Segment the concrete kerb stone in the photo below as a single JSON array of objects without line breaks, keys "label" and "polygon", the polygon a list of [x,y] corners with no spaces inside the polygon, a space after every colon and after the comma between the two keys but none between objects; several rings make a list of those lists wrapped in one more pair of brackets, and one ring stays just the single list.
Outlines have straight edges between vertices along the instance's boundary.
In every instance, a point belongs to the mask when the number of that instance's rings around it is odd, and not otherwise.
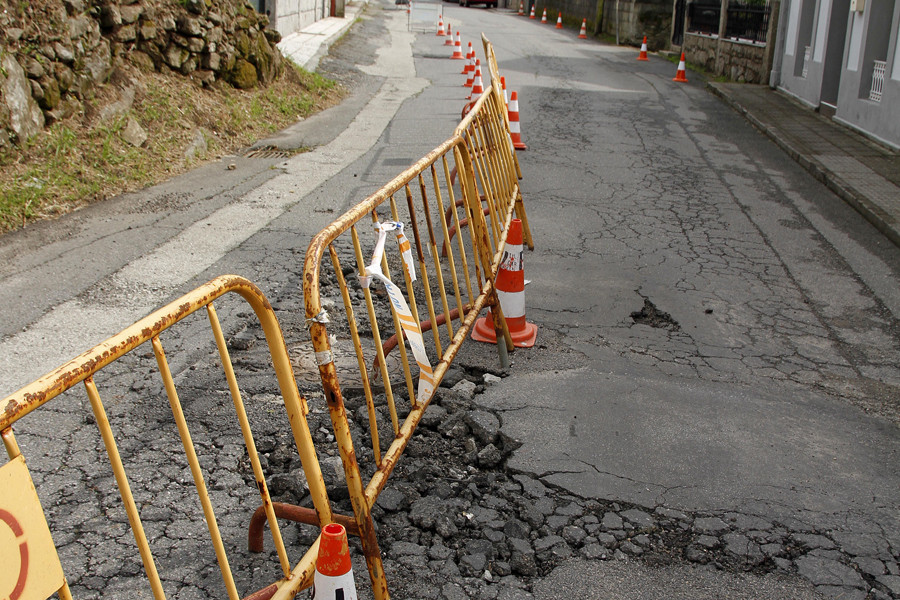
[{"label": "concrete kerb stone", "polygon": [[368,0],[362,0],[346,4],[345,11],[345,17],[328,17],[315,22],[300,31],[289,34],[280,41],[277,46],[284,56],[299,66],[309,71],[313,72],[317,69],[320,59],[327,53],[330,46],[346,32],[368,5]]}]

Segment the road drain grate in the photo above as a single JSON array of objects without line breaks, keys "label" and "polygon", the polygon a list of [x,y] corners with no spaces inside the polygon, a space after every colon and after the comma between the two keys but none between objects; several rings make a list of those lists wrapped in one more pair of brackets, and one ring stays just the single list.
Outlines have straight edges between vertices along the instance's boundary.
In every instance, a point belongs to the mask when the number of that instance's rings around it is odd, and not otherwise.
[{"label": "road drain grate", "polygon": [[299,152],[298,150],[288,149],[282,149],[272,145],[268,145],[255,148],[251,148],[244,153],[245,158],[288,158]]}]

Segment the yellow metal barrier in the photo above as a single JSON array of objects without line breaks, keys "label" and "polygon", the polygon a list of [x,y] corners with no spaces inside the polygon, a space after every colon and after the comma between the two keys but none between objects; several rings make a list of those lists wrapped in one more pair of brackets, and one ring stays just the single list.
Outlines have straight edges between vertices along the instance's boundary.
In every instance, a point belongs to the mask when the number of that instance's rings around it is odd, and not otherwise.
[{"label": "yellow metal barrier", "polygon": [[[229,600],[240,599],[200,463],[159,334],[198,309],[206,309],[262,504],[256,518],[257,549],[261,549],[261,521],[268,522],[283,577],[266,588],[250,595],[250,599],[292,598],[299,590],[312,584],[318,539],[295,565],[290,562],[276,517],[284,516],[280,506],[270,500],[266,481],[229,353],[213,302],[227,293],[237,293],[251,306],[262,326],[290,425],[315,508],[295,510],[288,518],[322,526],[340,517],[332,513],[306,417],[308,410],[305,399],[299,394],[280,327],[269,302],[255,285],[238,276],[222,276],[183,296],[40,379],[0,401],[0,430],[10,461],[0,468],[0,557],[7,559],[0,563],[0,597],[14,599],[46,598],[57,592],[63,600],[72,598],[53,541],[25,462],[13,432],[13,424],[82,381],[100,432],[154,598],[165,598],[164,590],[116,441],[95,378],[102,369],[149,341],[154,353],[200,501]],[[154,432],[147,431],[148,442]]]},{"label": "yellow metal barrier", "polygon": [[[497,335],[501,366],[508,366],[507,352],[514,348],[493,286],[512,217],[521,218],[529,248],[533,246],[519,187],[520,170],[511,139],[493,50],[487,39],[483,38],[493,82],[454,132],[453,136],[319,233],[308,246],[303,277],[306,312],[324,390],[375,595],[378,600],[390,598],[370,511],[480,311],[490,305]],[[352,377],[366,399],[372,455],[366,459],[354,449],[340,379]],[[389,447],[382,449],[378,420],[380,407],[390,415]],[[345,320],[333,321],[322,307],[343,304]],[[339,371],[336,362],[348,354],[356,354],[356,368]],[[396,396],[405,396],[409,411],[401,423]],[[396,346],[400,355],[393,373],[385,355]],[[396,250],[383,250],[389,231],[397,236]],[[450,236],[467,223],[469,236]],[[395,284],[391,278],[391,268],[402,273]],[[438,237],[443,237],[444,261],[438,249]],[[363,255],[374,246],[371,265]],[[393,331],[393,337],[383,340],[384,330]],[[361,281],[347,278],[355,270]],[[375,386],[380,378],[384,397]],[[361,473],[371,473],[367,483]],[[374,226],[379,237],[369,233]],[[413,384],[418,371],[419,385]],[[387,294],[380,295],[382,283]]]}]

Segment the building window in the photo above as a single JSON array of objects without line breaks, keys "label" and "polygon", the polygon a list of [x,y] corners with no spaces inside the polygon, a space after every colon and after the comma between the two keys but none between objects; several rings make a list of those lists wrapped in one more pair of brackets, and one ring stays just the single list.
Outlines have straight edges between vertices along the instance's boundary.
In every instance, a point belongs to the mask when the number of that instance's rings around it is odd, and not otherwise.
[{"label": "building window", "polygon": [[721,11],[721,3],[717,0],[696,0],[688,5],[688,24],[687,31],[690,32],[716,36],[719,32],[719,28]]},{"label": "building window", "polygon": [[882,97],[884,85],[886,65],[886,61],[875,60],[874,63],[872,79],[869,95],[869,100],[877,102],[880,102]]},{"label": "building window", "polygon": [[726,17],[726,26],[725,37],[735,40],[765,44],[767,37],[770,13],[770,6],[767,0],[747,0],[741,1],[729,0]]}]

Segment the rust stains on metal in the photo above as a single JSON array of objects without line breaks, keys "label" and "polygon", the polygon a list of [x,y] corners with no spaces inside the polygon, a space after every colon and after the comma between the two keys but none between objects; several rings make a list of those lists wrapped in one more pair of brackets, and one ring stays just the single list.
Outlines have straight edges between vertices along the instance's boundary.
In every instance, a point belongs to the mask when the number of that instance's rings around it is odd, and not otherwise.
[{"label": "rust stains on metal", "polygon": [[[432,331],[439,360],[433,372],[433,385],[438,385],[458,353],[481,309],[498,303],[493,284],[513,212],[525,221],[524,207],[515,179],[519,171],[499,90],[490,86],[455,130],[453,136],[319,232],[309,243],[304,265],[303,286],[307,319],[314,319],[322,309],[319,285],[325,251],[329,248],[335,272],[341,269],[332,243],[345,232],[351,237],[360,269],[365,275],[357,228],[366,226],[367,216],[377,222],[379,205],[389,202],[392,219],[400,220],[394,198],[397,193],[406,195],[406,222],[411,229],[419,265],[422,296],[412,286],[411,277],[406,277],[407,291],[413,303],[424,296],[430,319],[420,323],[422,332]],[[400,428],[393,418],[395,437],[383,457],[374,445],[375,473],[364,489],[334,361],[319,364],[320,378],[344,468],[348,488],[376,600],[387,600],[389,596],[371,510],[435,393],[416,400],[409,373],[415,364],[401,351],[401,360],[413,406]],[[382,343],[378,319],[367,290],[364,297],[376,354],[371,374],[388,379],[382,357],[403,343],[401,327],[394,319],[394,335]],[[372,416],[375,410],[363,348],[354,323],[353,306],[340,273],[338,275],[367,401],[373,445],[377,438],[377,425]],[[440,260],[431,209],[441,218],[440,227],[452,277],[457,308],[449,310],[448,294],[442,281],[444,266]],[[449,243],[462,225],[470,227],[472,260],[468,262],[460,242],[461,268],[452,259]],[[313,349],[329,360],[330,346],[326,324],[314,322],[309,323]],[[434,163],[442,161],[450,207],[445,207]],[[425,220],[433,262],[433,272],[427,267],[420,223]],[[447,323],[451,342],[443,354],[436,328]],[[443,310],[436,312],[429,275],[435,276]],[[385,402],[395,417],[390,381],[385,381]],[[492,74],[497,72],[493,49],[484,37]],[[434,195],[422,174],[430,169]],[[469,295],[463,300],[458,281],[464,281]],[[449,321],[463,319],[456,331],[449,327]],[[452,156],[455,164],[454,173],[449,170],[447,156]],[[453,198],[456,184],[461,187],[461,198]],[[419,194],[412,193],[413,181],[418,183]],[[457,207],[463,207],[462,219],[458,218]]]},{"label": "rust stains on metal", "polygon": [[278,590],[278,586],[274,583],[243,598],[243,600],[268,600],[272,598]]},{"label": "rust stains on metal", "polygon": [[[320,527],[320,522],[318,515],[314,509],[299,506],[287,503],[273,502],[272,507],[277,518],[313,526]],[[262,552],[264,548],[263,527],[266,521],[265,506],[259,506],[251,517],[248,533],[248,549],[252,552]],[[338,514],[332,514],[332,521],[343,525],[349,534],[359,537],[359,528],[354,518]]]},{"label": "rust stains on metal", "polygon": [[[159,334],[192,313],[205,307],[226,293],[236,293],[244,298],[254,311],[263,327],[290,422],[317,510],[323,514],[321,520],[315,510],[303,509],[303,521],[318,524],[333,520],[311,436],[305,419],[306,401],[298,393],[283,334],[270,304],[259,288],[244,278],[226,274],[213,280],[154,312],[89,350],[0,401],[0,425],[7,450],[11,455],[11,424],[80,382],[85,382],[102,436],[108,434],[114,449],[114,442],[92,379],[97,372],[149,340],[158,340]],[[250,596],[255,600],[270,598],[284,582],[300,577],[303,585],[311,583],[312,571],[307,570],[290,575],[290,566],[275,521],[273,535],[286,578]],[[139,521],[132,520],[130,511],[129,517],[145,566],[154,564]],[[263,505],[264,521],[266,506],[272,506],[261,473],[255,479]],[[214,533],[215,515],[210,512],[207,519],[217,554],[224,553],[218,533]],[[159,578],[154,567],[147,572],[156,596],[163,597],[156,590]],[[125,476],[124,469],[117,458],[112,467],[118,479]],[[120,492],[127,506],[132,496],[126,485]],[[222,573],[228,587],[231,579],[226,563]],[[354,521],[341,517],[349,529],[356,530]],[[251,435],[244,439],[249,448],[254,444]],[[233,582],[229,588],[229,597],[236,597],[236,591],[232,594]]]}]

